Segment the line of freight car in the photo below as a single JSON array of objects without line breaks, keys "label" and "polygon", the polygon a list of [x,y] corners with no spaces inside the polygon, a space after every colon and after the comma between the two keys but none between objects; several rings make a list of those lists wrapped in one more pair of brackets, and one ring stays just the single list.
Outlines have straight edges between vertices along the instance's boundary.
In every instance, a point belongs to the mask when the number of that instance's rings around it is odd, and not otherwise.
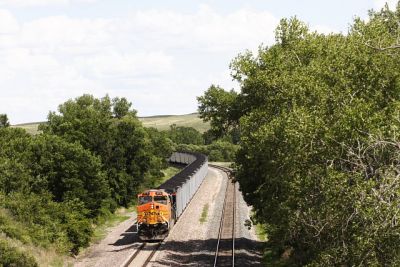
[{"label": "line of freight car", "polygon": [[176,152],[168,159],[172,163],[186,164],[186,167],[180,172],[172,177],[157,188],[148,190],[138,195],[137,221],[138,227],[138,235],[141,240],[160,240],[165,238],[177,220],[181,215],[203,181],[208,172],[208,160],[206,156],[198,153],[184,152]]}]

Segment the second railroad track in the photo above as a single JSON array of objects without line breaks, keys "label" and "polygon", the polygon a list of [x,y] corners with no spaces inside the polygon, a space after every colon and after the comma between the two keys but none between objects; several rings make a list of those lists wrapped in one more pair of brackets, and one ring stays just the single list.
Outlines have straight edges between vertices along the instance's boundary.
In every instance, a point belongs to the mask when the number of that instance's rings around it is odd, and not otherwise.
[{"label": "second railroad track", "polygon": [[214,267],[231,266],[235,266],[235,229],[236,221],[235,223],[236,211],[236,188],[235,181],[231,177],[231,169],[226,168],[213,165],[211,166],[221,170],[228,174],[228,178],[223,207],[219,229],[217,244],[214,261]]}]

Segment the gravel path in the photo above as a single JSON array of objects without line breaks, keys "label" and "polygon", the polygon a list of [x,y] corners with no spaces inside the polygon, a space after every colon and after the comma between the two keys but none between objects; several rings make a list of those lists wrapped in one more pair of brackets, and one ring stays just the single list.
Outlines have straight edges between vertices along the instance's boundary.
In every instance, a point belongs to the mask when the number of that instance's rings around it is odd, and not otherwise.
[{"label": "gravel path", "polygon": [[74,266],[77,267],[103,267],[120,266],[135,250],[139,245],[135,232],[137,227],[133,224],[136,220],[136,213],[129,213],[130,218],[118,225],[110,229],[105,239],[104,239],[98,244],[92,245],[83,255],[79,256]]}]

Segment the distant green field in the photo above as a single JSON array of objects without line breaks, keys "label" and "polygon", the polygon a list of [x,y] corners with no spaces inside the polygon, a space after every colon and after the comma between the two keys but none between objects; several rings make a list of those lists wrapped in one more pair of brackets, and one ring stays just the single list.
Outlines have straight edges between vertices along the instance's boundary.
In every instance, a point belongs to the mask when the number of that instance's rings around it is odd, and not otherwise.
[{"label": "distant green field", "polygon": [[210,128],[209,124],[204,122],[199,118],[197,112],[192,114],[182,115],[166,115],[146,117],[142,117],[138,118],[143,122],[144,127],[154,127],[160,130],[165,130],[169,129],[170,125],[175,124],[178,126],[192,127],[203,133]]},{"label": "distant green field", "polygon": [[28,123],[13,125],[12,127],[20,128],[25,129],[28,133],[33,134],[37,134],[38,132],[38,128],[39,124],[44,123],[42,122],[31,122],[33,123]]},{"label": "distant green field", "polygon": [[[192,127],[203,133],[210,128],[209,124],[204,122],[199,118],[197,112],[192,114],[182,115],[165,115],[145,117],[141,117],[139,118],[142,122],[145,127],[152,127],[156,128],[160,130],[165,130],[169,129],[170,125],[175,124],[178,126]],[[36,134],[38,131],[38,125],[42,122],[36,122],[32,123],[27,123],[15,125],[12,126],[25,129],[28,133],[32,134]]]}]

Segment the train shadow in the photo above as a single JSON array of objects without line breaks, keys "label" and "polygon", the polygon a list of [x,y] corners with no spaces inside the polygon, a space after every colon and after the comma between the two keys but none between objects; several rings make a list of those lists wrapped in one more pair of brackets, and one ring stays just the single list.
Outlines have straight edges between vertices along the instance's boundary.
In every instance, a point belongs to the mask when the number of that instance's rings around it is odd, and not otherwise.
[{"label": "train shadow", "polygon": [[[133,245],[134,247],[134,244],[140,242],[140,241],[137,235],[137,226],[138,225],[134,224],[131,226],[121,234],[121,238],[119,239],[115,242],[109,245],[118,246],[122,246]],[[115,250],[118,251],[125,250],[130,248],[133,246],[129,246],[119,250]]]},{"label": "train shadow", "polygon": [[[217,243],[217,239],[210,239],[206,240],[190,240],[182,242],[174,241],[169,241],[162,245],[159,250],[168,252],[160,259],[157,259],[155,266],[213,266],[215,257],[215,252]],[[262,242],[251,240],[244,238],[238,238],[235,242],[235,266],[262,266],[262,252],[264,243]],[[231,255],[220,257],[219,262],[231,262]]]},{"label": "train shadow", "polygon": [[[213,266],[215,256],[215,252],[217,244],[217,239],[209,239],[205,240],[170,241],[166,241],[158,250],[166,252],[162,258],[156,260],[155,265],[165,266]],[[262,266],[262,251],[265,243],[244,238],[235,238],[235,266]],[[114,251],[117,252],[139,247],[142,242],[137,235],[137,226],[134,224],[121,234],[121,238],[110,245],[117,247]],[[230,256],[225,256],[225,258],[230,258]],[[221,261],[225,261],[224,256]]]}]

